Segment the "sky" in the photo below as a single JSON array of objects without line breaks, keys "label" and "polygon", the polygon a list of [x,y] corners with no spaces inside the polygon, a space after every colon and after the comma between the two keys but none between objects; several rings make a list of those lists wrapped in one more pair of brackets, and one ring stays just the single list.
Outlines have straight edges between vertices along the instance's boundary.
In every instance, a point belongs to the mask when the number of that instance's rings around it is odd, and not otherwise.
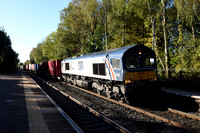
[{"label": "sky", "polygon": [[71,0],[0,0],[0,25],[10,37],[12,43],[12,47],[19,55],[20,62],[24,63],[25,61],[29,59],[30,51],[31,53],[32,48],[37,47],[38,43],[44,41],[47,36],[56,30],[60,21],[60,13],[63,9],[68,7],[69,2],[71,2]]}]

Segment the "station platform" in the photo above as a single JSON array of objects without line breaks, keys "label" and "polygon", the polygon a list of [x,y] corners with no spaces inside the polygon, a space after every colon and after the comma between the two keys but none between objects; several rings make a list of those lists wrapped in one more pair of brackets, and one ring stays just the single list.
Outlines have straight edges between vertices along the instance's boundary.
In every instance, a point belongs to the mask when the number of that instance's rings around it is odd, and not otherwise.
[{"label": "station platform", "polygon": [[161,90],[162,91],[166,93],[173,94],[181,96],[190,98],[195,99],[196,102],[199,106],[198,112],[200,112],[200,92],[196,92],[189,90],[183,90],[175,88],[162,87]]},{"label": "station platform", "polygon": [[162,87],[161,90],[162,91],[164,92],[173,94],[187,97],[198,99],[200,99],[200,91],[199,93],[197,92],[186,90],[182,90],[175,88]]},{"label": "station platform", "polygon": [[65,132],[69,133],[70,132],[77,132],[77,130],[73,127],[72,123],[68,120],[66,118],[62,113],[45,93],[27,74],[20,72],[16,72],[11,74],[0,74],[0,128],[0,132],[5,133],[7,132],[12,133],[47,133],[51,132],[52,133],[56,132],[56,133],[60,132],[64,133]]}]

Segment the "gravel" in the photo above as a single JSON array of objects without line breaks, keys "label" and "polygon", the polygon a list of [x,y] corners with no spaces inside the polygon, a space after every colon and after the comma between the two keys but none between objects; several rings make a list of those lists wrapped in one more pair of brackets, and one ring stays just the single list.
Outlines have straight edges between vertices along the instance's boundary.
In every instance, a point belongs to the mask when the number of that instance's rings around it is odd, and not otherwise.
[{"label": "gravel", "polygon": [[68,94],[77,99],[83,103],[87,105],[106,116],[127,129],[132,132],[144,133],[148,132],[149,133],[156,133],[154,132],[163,133],[178,133],[176,132],[183,133],[188,132],[186,130],[169,125],[168,124],[154,118],[145,115],[136,111],[128,109],[124,107],[111,102],[93,95],[87,93],[83,91],[77,89],[73,87],[68,86],[60,82],[49,81],[47,82],[63,91],[64,91]]}]

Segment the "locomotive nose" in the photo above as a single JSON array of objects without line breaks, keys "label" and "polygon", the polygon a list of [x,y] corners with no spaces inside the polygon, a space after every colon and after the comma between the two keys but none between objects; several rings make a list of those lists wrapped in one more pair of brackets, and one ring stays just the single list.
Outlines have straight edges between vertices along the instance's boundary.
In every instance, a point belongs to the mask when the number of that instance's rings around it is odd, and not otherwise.
[{"label": "locomotive nose", "polygon": [[156,75],[156,71],[144,71],[142,72],[129,72],[125,74],[125,84],[135,83],[133,82],[135,81],[147,80],[150,81],[156,81],[157,80]]}]

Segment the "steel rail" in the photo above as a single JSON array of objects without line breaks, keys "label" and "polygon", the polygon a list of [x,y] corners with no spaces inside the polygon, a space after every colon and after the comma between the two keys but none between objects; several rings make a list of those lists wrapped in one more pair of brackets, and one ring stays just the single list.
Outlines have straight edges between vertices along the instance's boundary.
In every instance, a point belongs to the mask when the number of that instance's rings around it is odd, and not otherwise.
[{"label": "steel rail", "polygon": [[177,110],[170,108],[168,108],[168,110],[169,112],[177,114],[188,117],[189,118],[197,120],[200,120],[200,116],[198,116],[191,114],[187,113]]}]

